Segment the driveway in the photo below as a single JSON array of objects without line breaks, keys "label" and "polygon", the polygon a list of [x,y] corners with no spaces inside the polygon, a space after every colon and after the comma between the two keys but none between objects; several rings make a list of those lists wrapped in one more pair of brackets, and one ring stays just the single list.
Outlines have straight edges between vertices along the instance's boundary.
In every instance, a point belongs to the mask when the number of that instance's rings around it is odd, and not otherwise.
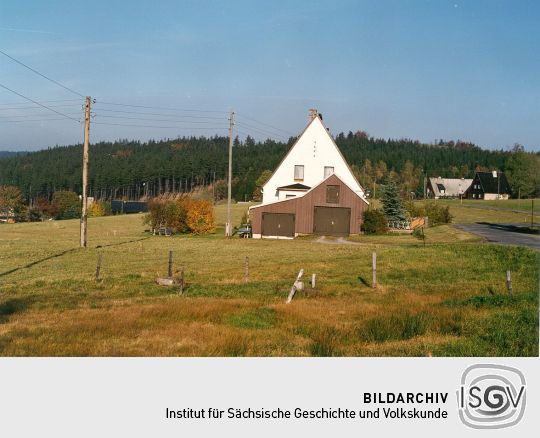
[{"label": "driveway", "polygon": [[540,237],[538,232],[534,233],[525,224],[505,224],[487,223],[483,223],[465,224],[454,224],[456,228],[472,233],[484,238],[490,242],[502,244],[526,246],[540,252]]}]

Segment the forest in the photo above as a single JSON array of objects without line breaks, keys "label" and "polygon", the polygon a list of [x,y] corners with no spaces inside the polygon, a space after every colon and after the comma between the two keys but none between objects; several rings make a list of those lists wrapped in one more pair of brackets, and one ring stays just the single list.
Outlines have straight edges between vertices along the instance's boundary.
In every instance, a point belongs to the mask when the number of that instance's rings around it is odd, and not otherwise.
[{"label": "forest", "polygon": [[[206,137],[202,136],[143,142],[125,139],[91,144],[89,195],[99,199],[136,199],[155,196],[168,192],[189,192],[201,186],[213,186],[215,199],[226,197],[226,183],[228,138],[223,136]],[[409,139],[387,139],[375,138],[362,131],[337,134],[335,140],[362,185],[369,190],[374,190],[389,177],[398,181],[405,193],[421,195],[424,176],[472,177],[476,170],[504,170],[513,151],[485,150],[471,143],[439,140],[436,144],[425,144]],[[0,157],[0,185],[16,185],[27,201],[40,197],[51,199],[54,193],[63,189],[81,193],[82,144],[67,146],[59,146],[38,151]],[[256,199],[263,177],[275,168],[296,139],[291,137],[287,143],[270,140],[259,142],[248,136],[244,139],[235,138],[233,152],[233,198],[239,201]],[[525,153],[522,149],[520,154],[527,154],[535,164],[540,154]]]}]

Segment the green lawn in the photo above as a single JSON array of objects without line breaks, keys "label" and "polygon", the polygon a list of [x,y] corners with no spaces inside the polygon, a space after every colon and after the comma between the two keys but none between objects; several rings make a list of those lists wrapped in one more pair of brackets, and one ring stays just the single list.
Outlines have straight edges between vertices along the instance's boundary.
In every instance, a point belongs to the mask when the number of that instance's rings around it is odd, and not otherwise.
[{"label": "green lawn", "polygon": [[[447,226],[428,229],[426,247],[412,236],[359,236],[350,239],[357,244],[320,244],[313,237],[289,241],[226,239],[221,234],[201,237],[180,236],[160,237],[147,234],[139,214],[89,219],[89,249],[78,249],[78,220],[0,225],[0,355],[187,356],[386,356],[538,356],[538,254],[529,249],[480,243],[476,237]],[[168,250],[173,250],[175,270],[183,267],[188,285],[183,297],[173,289],[155,285],[155,278],[166,275]],[[317,273],[317,289],[308,294],[299,294],[289,306],[284,302],[299,268],[304,268],[307,276]],[[377,251],[379,288],[371,289],[371,253]],[[98,253],[103,256],[102,282],[93,280]],[[514,294],[509,296],[505,287],[505,270],[512,270]],[[233,205],[236,225],[247,205]],[[245,257],[249,257],[249,282],[244,281]],[[218,223],[224,222],[224,206],[217,206]]]}]

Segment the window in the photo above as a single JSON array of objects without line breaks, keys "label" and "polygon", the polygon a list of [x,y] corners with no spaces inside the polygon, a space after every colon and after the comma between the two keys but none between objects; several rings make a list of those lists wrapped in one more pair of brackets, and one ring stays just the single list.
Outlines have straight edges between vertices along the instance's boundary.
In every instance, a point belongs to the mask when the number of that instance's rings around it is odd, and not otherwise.
[{"label": "window", "polygon": [[324,178],[326,178],[334,173],[334,167],[332,166],[325,166],[324,169]]},{"label": "window", "polygon": [[336,185],[328,185],[326,188],[326,202],[329,203],[339,203],[339,194],[340,186]]},{"label": "window", "polygon": [[302,165],[295,165],[294,168],[294,180],[299,181],[303,181],[304,179],[304,166]]},{"label": "window", "polygon": [[285,198],[286,196],[286,200],[287,199],[296,197],[296,195],[292,194],[286,194]]}]

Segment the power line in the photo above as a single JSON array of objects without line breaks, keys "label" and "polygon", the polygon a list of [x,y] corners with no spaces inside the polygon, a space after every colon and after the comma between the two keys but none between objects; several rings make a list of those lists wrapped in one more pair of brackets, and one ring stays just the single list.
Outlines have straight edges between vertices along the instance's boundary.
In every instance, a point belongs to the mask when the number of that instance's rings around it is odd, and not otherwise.
[{"label": "power line", "polygon": [[76,123],[80,123],[80,120],[78,120],[65,114],[55,110],[52,108],[48,106],[42,104],[34,100],[15,91],[9,88],[2,84],[0,84],[0,87],[33,103],[39,106],[49,110],[68,119],[78,122]]},{"label": "power line", "polygon": [[[24,118],[31,117],[29,118],[35,117],[48,116],[48,112],[47,114],[41,113],[32,113],[28,114],[0,114],[0,119],[11,118]],[[75,117],[78,115],[76,114],[69,114],[67,115],[71,115]],[[55,116],[49,115],[53,118]]]},{"label": "power line", "polygon": [[[176,117],[178,115],[172,114],[156,113],[152,113],[136,111],[113,110],[104,108],[100,108],[99,111],[111,112],[111,113],[134,114],[154,116],[172,117]],[[226,120],[222,117],[204,116],[184,115],[180,117],[196,119],[219,120]]]},{"label": "power line", "polygon": [[120,103],[108,102],[98,101],[97,104],[101,104],[117,106],[137,108],[151,109],[155,109],[169,111],[193,112],[202,113],[215,113],[226,114],[226,111],[210,110],[202,110],[177,108],[173,108],[159,107],[139,105],[135,105]]},{"label": "power line", "polygon": [[247,116],[241,115],[240,114],[241,117],[254,122],[262,125],[282,132],[288,135],[293,136],[295,135],[288,131],[287,131],[275,126],[258,120]]},{"label": "power line", "polygon": [[215,124],[215,121],[211,120],[207,121],[191,120],[185,120],[163,119],[156,119],[136,117],[123,116],[105,115],[96,114],[95,116],[99,118],[109,118],[120,119],[135,120],[139,120],[151,122],[158,122],[181,123],[205,124]]},{"label": "power line", "polygon": [[4,55],[10,59],[26,68],[38,75],[55,84],[74,94],[78,95],[78,96],[83,98],[86,97],[76,91],[52,79],[36,70],[20,61],[1,50],[0,49],[0,53]]},{"label": "power line", "polygon": [[[0,108],[0,111],[19,110],[28,109],[39,109],[34,106],[27,106],[23,107],[14,107]],[[61,105],[50,105],[48,106],[52,108],[67,107],[81,107],[81,105],[79,104],[65,104]]]},{"label": "power line", "polygon": [[209,129],[218,129],[216,130],[224,129],[228,129],[228,127],[197,127],[175,126],[159,126],[151,125],[129,124],[114,123],[100,122],[93,122],[93,124],[107,125],[112,126],[135,127],[153,128],[166,129],[198,129],[202,130]]},{"label": "power line", "polygon": [[267,136],[281,138],[279,139],[284,140],[283,136],[278,134],[267,131],[261,128],[256,127],[245,123],[243,122],[238,122],[238,125],[245,128],[250,129],[252,129],[260,133],[260,134],[267,135]]},{"label": "power line", "polygon": [[[64,99],[60,100],[41,100],[42,103],[49,103],[68,102],[73,102],[75,101],[80,102],[80,100],[78,99]],[[0,103],[0,106],[5,105],[24,105],[24,103],[18,102],[6,102],[4,103]]]},{"label": "power line", "polygon": [[55,121],[62,121],[67,120],[64,118],[50,118],[46,119],[37,119],[17,120],[0,120],[0,123],[15,123],[32,122],[36,122]]}]

